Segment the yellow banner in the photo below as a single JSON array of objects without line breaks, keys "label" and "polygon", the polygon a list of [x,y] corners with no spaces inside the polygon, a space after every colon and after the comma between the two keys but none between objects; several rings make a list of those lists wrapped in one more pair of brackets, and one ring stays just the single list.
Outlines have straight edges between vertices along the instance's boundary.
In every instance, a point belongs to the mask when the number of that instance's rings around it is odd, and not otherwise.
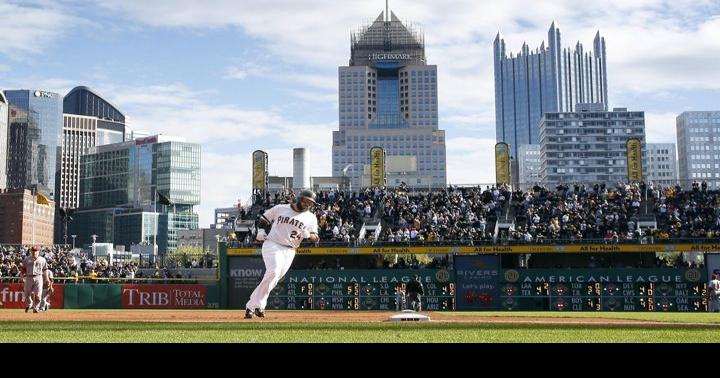
[{"label": "yellow banner", "polygon": [[227,255],[230,256],[240,256],[253,255],[257,255],[261,254],[261,249],[247,248],[228,248],[227,251]]},{"label": "yellow banner", "polygon": [[[469,246],[459,247],[445,246],[407,247],[403,246],[393,247],[361,247],[357,248],[343,247],[310,247],[298,248],[295,252],[299,255],[345,255],[356,254],[367,255],[390,254],[496,254],[519,253],[607,253],[668,252],[706,252],[720,253],[720,243],[715,244],[645,244],[641,245],[599,244],[557,245],[488,246]],[[261,248],[229,248],[227,252],[228,256],[261,255]]]},{"label": "yellow banner", "polygon": [[252,160],[252,186],[253,190],[264,190],[266,185],[268,165],[267,167],[268,157],[266,152],[259,150],[253,151]]},{"label": "yellow banner", "polygon": [[385,186],[385,155],[384,150],[380,147],[375,147],[371,148],[370,153],[371,160],[370,165],[371,170],[370,173],[370,185],[373,187],[378,187]]},{"label": "yellow banner", "polygon": [[346,255],[351,254],[352,250],[351,248],[336,248],[311,247],[307,248],[300,248],[296,249],[296,254],[299,255]]},{"label": "yellow banner", "polygon": [[627,164],[628,180],[631,182],[642,182],[642,152],[641,141],[636,138],[631,138],[626,142],[627,152]]},{"label": "yellow banner", "polygon": [[453,247],[445,246],[438,246],[436,247],[364,247],[358,248],[358,253],[361,254],[448,254],[453,252]]},{"label": "yellow banner", "polygon": [[496,176],[496,182],[499,184],[510,184],[510,164],[509,145],[506,143],[497,143],[495,146],[495,154]]}]

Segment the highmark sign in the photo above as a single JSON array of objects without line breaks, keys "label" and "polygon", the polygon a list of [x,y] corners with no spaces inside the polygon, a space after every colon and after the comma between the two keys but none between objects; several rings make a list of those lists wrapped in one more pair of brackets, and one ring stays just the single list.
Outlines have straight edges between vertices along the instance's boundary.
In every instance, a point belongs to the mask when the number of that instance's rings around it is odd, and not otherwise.
[{"label": "highmark sign", "polygon": [[368,59],[372,61],[397,60],[411,60],[412,58],[411,54],[399,53],[372,53],[368,55]]}]

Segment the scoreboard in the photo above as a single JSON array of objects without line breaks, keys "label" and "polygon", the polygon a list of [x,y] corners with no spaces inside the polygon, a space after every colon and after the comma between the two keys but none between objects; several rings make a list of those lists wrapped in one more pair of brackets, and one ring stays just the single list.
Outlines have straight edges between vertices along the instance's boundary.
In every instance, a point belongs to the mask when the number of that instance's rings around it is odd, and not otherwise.
[{"label": "scoreboard", "polygon": [[[524,272],[512,270],[506,271],[504,277],[516,282],[500,282],[500,309],[507,310],[597,311],[662,311],[703,312],[708,310],[707,295],[707,286],[698,270],[689,269],[681,270],[675,269],[659,270],[655,269],[650,272],[643,272],[642,268],[619,274],[617,270],[611,272],[593,271],[566,273],[556,271],[548,274],[544,271],[534,272],[530,270]],[[563,276],[565,282],[548,282],[548,275],[556,279]],[[569,282],[574,278],[583,281],[591,277],[591,282]],[[526,275],[524,279],[519,277],[520,274]]]},{"label": "scoreboard", "polygon": [[272,291],[267,304],[267,309],[286,310],[387,310],[396,311],[399,297],[398,293],[417,273],[421,278],[425,293],[422,297],[422,310],[434,311],[455,310],[455,286],[451,271],[430,269],[416,270],[376,270],[331,270],[325,271],[303,270],[290,271],[282,282]]},{"label": "scoreboard", "polygon": [[[456,255],[453,269],[402,269],[290,270],[270,294],[266,308],[274,310],[373,310],[396,311],[404,288],[416,275],[420,276],[425,293],[422,299],[422,309],[429,311],[619,311],[658,311],[703,312],[708,310],[707,270],[688,268],[531,269],[501,269],[498,255]],[[263,277],[264,265],[261,257],[231,257],[228,267],[228,307],[243,309],[250,295]]]}]

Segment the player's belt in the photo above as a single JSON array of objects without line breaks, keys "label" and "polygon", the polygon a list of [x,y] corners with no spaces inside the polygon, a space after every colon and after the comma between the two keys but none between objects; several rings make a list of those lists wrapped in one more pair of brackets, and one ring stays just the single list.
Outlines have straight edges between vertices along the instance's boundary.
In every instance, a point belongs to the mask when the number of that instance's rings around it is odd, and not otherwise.
[{"label": "player's belt", "polygon": [[276,242],[276,241],[270,239],[266,239],[276,244],[287,248],[294,249],[297,247],[290,246]]}]

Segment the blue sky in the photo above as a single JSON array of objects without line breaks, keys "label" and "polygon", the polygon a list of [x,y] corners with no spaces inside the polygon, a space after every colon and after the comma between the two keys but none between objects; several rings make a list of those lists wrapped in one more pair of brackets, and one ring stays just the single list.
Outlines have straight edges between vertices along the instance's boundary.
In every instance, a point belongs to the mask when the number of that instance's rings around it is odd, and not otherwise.
[{"label": "blue sky", "polygon": [[[115,104],[126,115],[131,129],[182,136],[203,145],[202,204],[198,207],[201,227],[212,223],[212,208],[232,205],[237,199],[248,200],[250,188],[250,153],[256,149],[268,150],[272,175],[291,175],[292,147],[307,147],[310,151],[312,176],[331,174],[331,131],[337,128],[337,66],[348,64],[350,33],[373,20],[384,8],[384,1],[330,1],[158,0],[146,1],[124,0],[46,0],[16,1],[0,0],[0,36],[0,89],[27,88],[50,90],[65,95],[73,86],[88,85]],[[448,175],[450,183],[484,183],[493,181],[492,164],[477,164],[491,161],[494,136],[492,41],[500,31],[510,51],[518,52],[524,40],[533,50],[546,40],[549,24],[555,20],[561,31],[564,48],[581,41],[588,49],[598,29],[607,42],[609,105],[645,111],[648,142],[675,142],[675,116],[685,110],[719,110],[720,102],[720,2],[713,0],[559,1],[390,0],[390,7],[400,19],[409,21],[425,30],[427,62],[438,65],[440,127],[447,131]]]}]

